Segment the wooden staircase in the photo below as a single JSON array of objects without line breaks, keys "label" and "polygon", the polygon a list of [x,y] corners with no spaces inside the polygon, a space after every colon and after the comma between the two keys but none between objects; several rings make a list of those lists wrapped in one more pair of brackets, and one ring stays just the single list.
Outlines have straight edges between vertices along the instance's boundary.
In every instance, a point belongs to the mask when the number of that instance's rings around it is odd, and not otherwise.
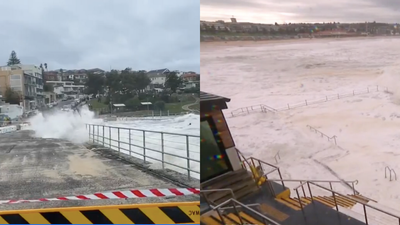
[{"label": "wooden staircase", "polygon": [[[233,171],[225,174],[215,179],[201,184],[201,190],[222,189],[231,189],[233,192],[237,200],[245,197],[257,191],[258,189],[257,185],[256,185],[251,173],[249,171],[242,169],[243,170]],[[213,204],[217,205],[233,197],[229,191],[216,191],[214,192],[204,192],[204,196]]]},{"label": "wooden staircase", "polygon": [[[217,212],[213,211],[211,212],[201,216],[201,224],[206,225],[225,225],[223,224],[230,225],[238,225],[242,224],[240,221],[239,217],[235,213],[223,214],[222,215],[224,219],[224,223],[221,219],[217,213]],[[243,212],[239,212],[239,215],[242,220],[244,225],[245,224],[263,225],[266,224],[248,214]]]},{"label": "wooden staircase", "polygon": [[[370,200],[367,198],[361,195],[346,195],[350,197],[339,196],[337,195],[335,196],[337,205],[346,208],[351,209],[357,202],[349,198],[351,198],[353,198],[363,202],[363,203],[367,204]],[[293,198],[289,197],[285,196],[287,197],[281,197],[275,198],[275,200],[295,210],[301,210],[301,206],[299,202],[298,198]],[[334,196],[313,196],[314,200],[324,204],[331,208],[335,207],[335,201],[333,197]],[[301,197],[300,200],[303,206],[303,207],[311,203],[312,200],[311,197]]]}]

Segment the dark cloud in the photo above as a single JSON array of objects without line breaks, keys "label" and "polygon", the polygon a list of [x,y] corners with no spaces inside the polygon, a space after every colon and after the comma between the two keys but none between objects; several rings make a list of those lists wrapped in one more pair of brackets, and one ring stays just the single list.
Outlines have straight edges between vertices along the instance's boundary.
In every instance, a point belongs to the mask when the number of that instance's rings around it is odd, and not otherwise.
[{"label": "dark cloud", "polygon": [[167,1],[151,0],[141,1],[125,0],[87,0],[83,1],[73,0],[15,0],[13,1],[0,1],[0,7],[3,11],[0,15],[0,47],[1,51],[0,60],[0,65],[5,64],[11,51],[15,50],[23,63],[32,64],[48,63],[50,69],[100,68],[107,69],[111,68],[122,69],[128,67],[147,70],[165,68],[173,70],[192,70],[199,72],[199,18],[199,1],[193,0],[173,0]]},{"label": "dark cloud", "polygon": [[355,0],[351,1],[345,0],[322,0],[318,1],[312,0],[292,0],[274,1],[248,0],[244,1],[238,0],[201,0],[201,19],[206,20],[215,20],[219,19],[228,20],[233,15],[240,21],[259,22],[263,23],[284,22],[330,22],[334,21],[345,22],[357,22],[372,21],[387,22],[391,23],[396,22],[400,22],[400,4],[395,0]]}]

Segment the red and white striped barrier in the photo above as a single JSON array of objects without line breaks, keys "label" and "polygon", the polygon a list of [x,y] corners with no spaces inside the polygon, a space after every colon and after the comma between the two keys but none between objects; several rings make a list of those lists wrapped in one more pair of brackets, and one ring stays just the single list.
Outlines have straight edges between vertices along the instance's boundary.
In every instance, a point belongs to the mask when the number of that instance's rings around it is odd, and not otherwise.
[{"label": "red and white striped barrier", "polygon": [[35,200],[0,200],[0,204],[30,203],[39,202],[56,201],[79,200],[91,200],[114,199],[123,199],[138,198],[161,197],[171,197],[189,195],[200,194],[200,190],[195,188],[171,188],[169,189],[159,189],[139,190],[119,191],[99,193],[85,195],[71,196],[67,197],[47,198],[43,198]]}]

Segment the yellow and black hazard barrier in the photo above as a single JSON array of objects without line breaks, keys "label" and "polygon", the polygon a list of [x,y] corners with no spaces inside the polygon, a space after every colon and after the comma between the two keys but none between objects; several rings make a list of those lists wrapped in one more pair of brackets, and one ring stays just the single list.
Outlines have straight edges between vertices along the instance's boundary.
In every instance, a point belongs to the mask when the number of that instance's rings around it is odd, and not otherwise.
[{"label": "yellow and black hazard barrier", "polygon": [[99,206],[63,208],[39,209],[27,210],[3,211],[0,212],[0,224],[200,224],[200,202],[174,202],[172,203],[138,204],[128,205]]}]

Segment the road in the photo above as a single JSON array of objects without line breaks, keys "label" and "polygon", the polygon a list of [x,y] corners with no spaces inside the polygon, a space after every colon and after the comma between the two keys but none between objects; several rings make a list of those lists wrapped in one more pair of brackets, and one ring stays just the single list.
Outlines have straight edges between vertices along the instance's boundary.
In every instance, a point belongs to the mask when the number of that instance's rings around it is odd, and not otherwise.
[{"label": "road", "polygon": [[198,98],[196,98],[196,102],[194,103],[183,105],[182,108],[184,110],[192,112],[198,112],[198,110],[189,109],[191,108],[189,107],[197,104],[199,104],[200,99]]},{"label": "road", "polygon": [[[70,196],[100,192],[119,190],[165,188],[173,188],[177,186],[165,180],[144,172],[131,163],[110,159],[88,149],[82,145],[74,144],[65,140],[32,138],[31,131],[24,130],[13,133],[0,134],[0,200],[34,199]],[[198,196],[184,196],[170,199],[158,198],[131,199],[125,200],[96,200],[74,201],[63,201],[34,203],[6,204],[0,205],[0,210],[11,209],[45,208],[52,207],[62,207],[96,205],[119,204],[150,202],[183,201],[199,201]]]}]

